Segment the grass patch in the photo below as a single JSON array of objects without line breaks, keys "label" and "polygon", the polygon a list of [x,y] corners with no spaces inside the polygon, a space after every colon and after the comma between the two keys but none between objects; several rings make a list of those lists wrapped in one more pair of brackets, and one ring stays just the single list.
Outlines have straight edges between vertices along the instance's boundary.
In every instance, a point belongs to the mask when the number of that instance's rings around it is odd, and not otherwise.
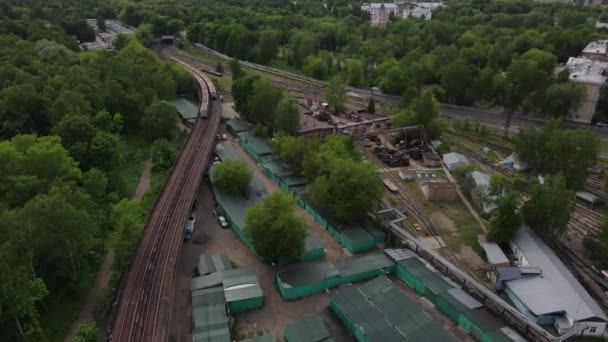
[{"label": "grass patch", "polygon": [[422,205],[429,216],[431,216],[436,213],[441,213],[451,219],[454,225],[454,231],[450,231],[447,227],[438,227],[442,237],[450,249],[458,252],[463,246],[468,245],[474,248],[477,242],[477,235],[482,234],[483,231],[476,218],[475,219],[461,200],[457,200],[452,202],[433,202],[427,201],[416,181],[404,182],[407,188],[416,198],[418,202]]},{"label": "grass patch", "polygon": [[225,63],[225,60],[220,57],[219,57],[204,50],[196,47],[190,44],[185,44],[182,50],[189,54],[202,59],[213,62],[218,62]]}]

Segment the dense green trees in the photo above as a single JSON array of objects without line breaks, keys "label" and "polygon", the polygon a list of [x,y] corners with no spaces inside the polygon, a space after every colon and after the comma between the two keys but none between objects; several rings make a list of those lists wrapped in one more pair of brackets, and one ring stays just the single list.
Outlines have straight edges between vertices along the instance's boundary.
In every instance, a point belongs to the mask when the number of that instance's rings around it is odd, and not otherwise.
[{"label": "dense green trees", "polygon": [[[112,214],[122,196],[131,196],[126,169],[138,161],[125,158],[135,155],[146,155],[147,151],[138,151],[138,146],[126,146],[126,141],[139,140],[142,118],[150,106],[160,100],[173,98],[177,91],[188,92],[193,89],[191,76],[180,68],[160,62],[154,53],[144,48],[134,38],[120,37],[117,51],[104,51],[75,53],[78,49],[73,35],[82,41],[91,39],[92,30],[79,15],[100,16],[91,2],[65,1],[61,4],[34,0],[23,4],[12,3],[0,5],[0,133],[0,254],[0,293],[0,340],[60,340],[63,327],[40,326],[40,319],[53,313],[67,301],[75,301],[90,285],[94,273],[108,242],[117,252],[116,270],[121,271],[142,231],[145,217],[141,203],[134,203],[125,211],[138,218],[127,219]],[[163,163],[167,169],[173,158]],[[65,322],[72,317],[61,317]]]},{"label": "dense green trees", "polygon": [[239,195],[243,196],[246,195],[247,189],[253,177],[253,172],[245,161],[229,159],[213,166],[211,170],[211,179],[214,185],[227,193],[234,195]]},{"label": "dense green trees", "polygon": [[596,164],[599,143],[588,130],[564,130],[560,129],[561,120],[552,120],[544,127],[540,129],[529,127],[521,128],[518,134],[514,137],[515,149],[519,159],[527,163],[532,168],[543,173],[554,174],[561,173],[565,176],[569,189],[580,189],[588,173],[588,169]]},{"label": "dense green trees", "polygon": [[274,121],[272,125],[273,129],[279,132],[284,132],[291,135],[296,135],[300,128],[300,113],[297,105],[292,99],[282,98],[279,102],[276,109],[274,117]]},{"label": "dense green trees", "polygon": [[301,172],[310,182],[307,192],[315,205],[327,211],[332,218],[344,223],[351,223],[365,217],[375,201],[381,197],[384,188],[379,174],[372,164],[362,162],[362,157],[353,139],[344,137],[332,136],[326,138],[325,142],[321,143],[313,139],[308,140],[302,137],[279,136],[275,138],[274,148],[281,158]]},{"label": "dense green trees", "polygon": [[521,226],[522,220],[519,210],[519,196],[515,191],[511,191],[500,195],[496,200],[496,209],[493,211],[488,236],[489,239],[498,243],[507,243]]},{"label": "dense green trees", "polygon": [[328,87],[327,87],[325,96],[330,109],[333,113],[338,113],[342,112],[345,108],[346,94],[346,90],[345,86],[343,82],[340,77],[334,77],[331,81]]},{"label": "dense green trees", "polygon": [[606,269],[608,266],[608,221],[605,221],[599,228],[595,233],[585,239],[584,243],[594,263],[602,269]]},{"label": "dense green trees", "polygon": [[259,204],[248,209],[245,219],[245,226],[244,231],[251,241],[257,254],[267,262],[276,262],[282,257],[286,257],[297,260],[304,249],[304,245],[307,234],[307,227],[303,218],[296,215],[295,210],[296,204],[294,199],[286,193],[280,191],[272,194],[264,198],[263,204]]},{"label": "dense green trees", "polygon": [[[190,40],[200,42],[233,56],[266,64],[273,64],[281,58],[292,67],[311,77],[326,80],[339,76],[351,86],[379,86],[384,92],[397,95],[417,95],[428,85],[439,85],[441,90],[435,94],[440,102],[450,102],[463,105],[506,106],[508,112],[519,110],[550,116],[559,116],[575,103],[576,92],[569,88],[552,86],[555,82],[552,70],[556,63],[563,63],[571,56],[577,56],[590,39],[606,38],[606,33],[596,31],[592,21],[579,18],[596,18],[600,11],[596,9],[553,4],[528,4],[518,0],[491,2],[452,1],[447,8],[437,10],[430,21],[394,18],[385,28],[369,27],[369,14],[360,11],[360,3],[350,1],[334,3],[330,12],[317,4],[260,3],[241,0],[231,3],[212,3],[208,8],[196,8],[194,18],[190,25]],[[547,106],[559,91],[565,96],[561,106]]]},{"label": "dense green trees", "polygon": [[171,139],[175,134],[177,127],[178,114],[175,107],[164,101],[158,101],[151,104],[145,111],[140,124],[145,136],[147,137],[150,142],[160,138]]},{"label": "dense green trees", "polygon": [[553,176],[546,176],[543,183],[534,180],[530,188],[530,198],[526,203],[522,209],[524,221],[526,222],[542,236],[561,236],[565,231],[571,215],[575,208],[575,191],[567,189],[567,182],[564,176],[560,174]]}]

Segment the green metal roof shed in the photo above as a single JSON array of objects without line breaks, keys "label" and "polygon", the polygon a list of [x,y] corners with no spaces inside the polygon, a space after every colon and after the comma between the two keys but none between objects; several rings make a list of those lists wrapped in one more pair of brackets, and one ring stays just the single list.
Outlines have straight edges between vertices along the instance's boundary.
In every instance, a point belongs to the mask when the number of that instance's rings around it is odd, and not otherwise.
[{"label": "green metal roof shed", "polygon": [[354,253],[364,251],[373,248],[375,244],[375,238],[362,228],[357,226],[353,226],[355,227],[350,227],[339,230],[340,233],[339,238],[339,242],[345,246],[348,250]]},{"label": "green metal roof shed", "polygon": [[290,299],[303,298],[311,295],[339,285],[339,272],[333,263],[301,263],[286,268],[276,273],[275,278],[279,291],[284,299]]},{"label": "green metal roof shed", "polygon": [[304,249],[300,257],[300,261],[310,261],[316,259],[322,258],[324,256],[325,250],[324,246],[321,240],[312,234],[308,234],[305,240],[305,244]]},{"label": "green metal roof shed", "polygon": [[194,328],[195,333],[207,331],[208,332],[222,329],[228,326],[229,320],[224,305],[212,305],[208,306],[196,308],[192,311]]},{"label": "green metal roof shed", "polygon": [[220,286],[210,288],[198,290],[192,292],[192,306],[195,310],[195,308],[203,307],[213,305],[225,305],[224,289]]},{"label": "green metal roof shed", "polygon": [[229,327],[226,324],[226,327],[219,328],[211,331],[207,331],[199,332],[193,334],[193,342],[231,342]]},{"label": "green metal roof shed", "polygon": [[226,124],[229,132],[234,135],[237,135],[238,133],[250,130],[249,125],[247,122],[239,118],[234,118],[229,120],[228,120]]},{"label": "green metal roof shed", "polygon": [[290,342],[326,342],[333,341],[320,316],[316,314],[314,314],[289,324],[285,330],[285,341]]},{"label": "green metal roof shed", "polygon": [[393,272],[395,268],[395,262],[383,253],[372,254],[349,259],[337,264],[337,268],[340,273],[341,279],[341,283],[343,284],[360,281]]},{"label": "green metal roof shed", "polygon": [[227,270],[232,269],[232,265],[229,259],[226,255],[222,254],[214,255],[206,255],[202,254],[199,256],[198,267],[197,265],[198,272],[201,276],[210,274],[215,272]]},{"label": "green metal roof shed", "polygon": [[263,293],[256,275],[254,274],[245,274],[226,277],[223,282],[223,287],[226,301],[230,312],[233,313],[238,313],[247,310],[262,307],[264,303]]},{"label": "green metal roof shed", "polygon": [[246,269],[230,269],[232,270],[227,270],[213,273],[205,276],[194,277],[191,281],[191,291],[194,291],[207,288],[218,286],[222,286],[224,279],[229,277],[233,277],[239,275],[249,275],[254,273]]}]

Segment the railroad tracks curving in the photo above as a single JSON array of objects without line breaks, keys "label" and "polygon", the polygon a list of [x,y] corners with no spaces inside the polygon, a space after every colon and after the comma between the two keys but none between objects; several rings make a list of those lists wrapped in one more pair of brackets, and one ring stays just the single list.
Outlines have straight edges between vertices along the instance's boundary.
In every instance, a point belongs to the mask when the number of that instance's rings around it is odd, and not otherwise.
[{"label": "railroad tracks curving", "polygon": [[190,70],[198,83],[200,104],[199,114],[208,113],[207,120],[200,114],[191,132],[165,185],[150,214],[141,240],[128,268],[126,277],[121,285],[117,298],[116,311],[113,317],[110,341],[161,341],[167,339],[173,290],[174,268],[183,238],[183,228],[188,217],[208,160],[211,154],[220,120],[221,106],[211,98],[210,93],[215,91],[214,85],[204,74],[180,59],[173,57],[172,59]]}]

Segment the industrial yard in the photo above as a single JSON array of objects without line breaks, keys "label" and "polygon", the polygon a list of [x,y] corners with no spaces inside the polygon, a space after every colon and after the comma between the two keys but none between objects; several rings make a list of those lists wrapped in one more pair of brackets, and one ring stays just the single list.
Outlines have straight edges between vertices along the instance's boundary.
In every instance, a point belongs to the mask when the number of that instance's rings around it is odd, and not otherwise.
[{"label": "industrial yard", "polygon": [[[550,341],[552,334],[577,334],[599,321],[590,333],[602,332],[607,318],[586,291],[601,299],[599,276],[581,255],[582,243],[561,243],[566,249],[566,261],[572,273],[562,265],[544,261],[547,255],[533,255],[525,246],[535,239],[533,235],[520,238],[507,248],[488,242],[484,237],[488,230],[487,214],[496,208],[487,200],[490,180],[497,173],[513,179],[525,169],[514,156],[512,147],[490,133],[482,135],[453,125],[437,140],[429,141],[423,126],[391,127],[386,116],[368,113],[361,109],[362,95],[350,96],[344,113],[328,114],[317,84],[283,77],[272,70],[268,80],[296,95],[301,130],[299,134],[310,139],[323,139],[329,135],[351,136],[364,157],[380,173],[385,187],[384,196],[370,213],[370,219],[351,224],[342,224],[329,217],[325,209],[314,205],[307,193],[307,180],[275,154],[271,139],[258,135],[252,124],[233,114],[225,116],[216,138],[208,171],[216,164],[232,160],[244,161],[254,172],[244,197],[229,195],[205,177],[197,194],[196,221],[181,249],[177,264],[169,337],[171,341],[243,340],[262,341],[280,340],[295,341],[417,341],[431,334],[438,340],[518,341],[523,340]],[[262,262],[245,230],[245,218],[248,208],[262,204],[265,197],[280,191],[290,194],[297,202],[297,215],[306,221],[307,231],[304,249],[297,259],[285,259],[275,265]],[[557,304],[534,316],[518,311],[513,302],[540,308],[543,304],[525,296],[525,289],[537,286],[532,280],[543,272],[563,283],[580,276],[587,289],[579,285],[557,288],[550,295],[568,293],[587,305],[588,314],[573,313],[571,303]],[[581,240],[600,225],[603,217],[602,206],[591,206],[580,202],[572,218],[567,236]],[[602,167],[597,166],[585,184],[585,191],[603,200]],[[200,60],[171,48],[163,54],[210,69],[214,63],[203,64]],[[217,95],[230,99],[226,72]],[[524,257],[535,261],[537,267],[520,266],[515,259]],[[471,164],[476,170],[459,179],[458,169]],[[185,121],[197,117],[187,113],[188,103],[178,103]],[[563,316],[548,325],[543,320],[556,312]],[[442,144],[449,146],[449,151],[438,152]],[[539,245],[538,249],[550,251],[550,246]],[[259,75],[268,76],[269,71],[258,70]]]}]

